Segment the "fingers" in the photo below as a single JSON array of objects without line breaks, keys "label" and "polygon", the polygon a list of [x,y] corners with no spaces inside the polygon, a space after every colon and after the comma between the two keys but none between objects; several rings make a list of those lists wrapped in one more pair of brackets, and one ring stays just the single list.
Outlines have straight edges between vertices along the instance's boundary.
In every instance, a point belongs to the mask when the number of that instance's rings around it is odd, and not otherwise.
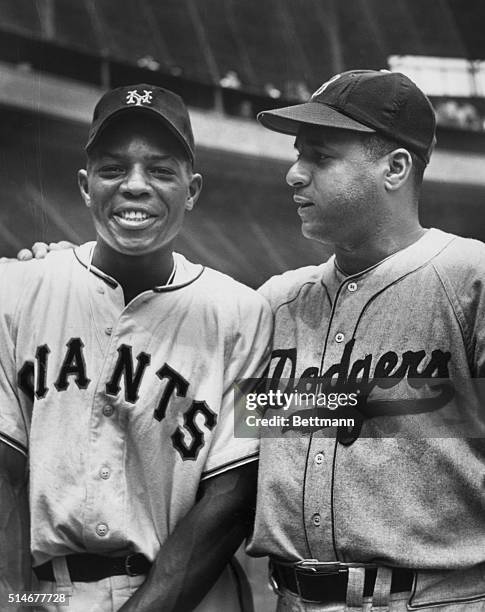
[{"label": "fingers", "polygon": [[44,242],[35,242],[30,250],[26,248],[20,250],[17,255],[17,259],[21,261],[27,261],[33,258],[38,259],[44,259],[49,251],[53,251],[76,248],[76,245],[68,241],[61,241],[57,242],[52,242],[48,244]]},{"label": "fingers", "polygon": [[32,247],[32,252],[33,256],[37,259],[41,259],[45,258],[49,250],[49,248],[47,244],[43,242],[36,242]]},{"label": "fingers", "polygon": [[33,258],[32,252],[28,249],[24,248],[19,251],[17,255],[17,259],[21,261],[25,261],[29,260]]}]

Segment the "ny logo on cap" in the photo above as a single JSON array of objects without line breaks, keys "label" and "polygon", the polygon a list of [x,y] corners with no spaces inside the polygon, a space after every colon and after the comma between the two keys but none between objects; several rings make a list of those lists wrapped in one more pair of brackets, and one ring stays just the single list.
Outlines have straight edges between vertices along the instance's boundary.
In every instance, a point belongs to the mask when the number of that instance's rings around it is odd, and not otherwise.
[{"label": "ny logo on cap", "polygon": [[144,94],[139,94],[137,90],[132,90],[127,93],[126,99],[126,104],[134,104],[140,106],[143,104],[150,104],[152,100],[152,90],[143,90]]},{"label": "ny logo on cap", "polygon": [[312,94],[312,98],[316,97],[325,91],[330,84],[340,78],[341,74],[338,74],[333,76],[333,77],[323,84]]}]

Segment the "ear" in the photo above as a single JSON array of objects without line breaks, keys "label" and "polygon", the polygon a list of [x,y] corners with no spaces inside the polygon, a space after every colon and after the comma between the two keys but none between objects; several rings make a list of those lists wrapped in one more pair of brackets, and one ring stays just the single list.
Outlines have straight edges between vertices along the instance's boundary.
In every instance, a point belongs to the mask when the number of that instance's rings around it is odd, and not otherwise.
[{"label": "ear", "polygon": [[387,156],[387,167],[384,179],[384,185],[387,191],[394,191],[402,187],[407,180],[411,172],[412,166],[412,159],[410,154],[405,148],[401,148],[391,151]]},{"label": "ear", "polygon": [[203,180],[201,174],[195,173],[191,175],[188,191],[188,195],[187,200],[184,208],[188,211],[192,210],[196,203],[199,197],[202,188]]},{"label": "ear", "polygon": [[89,181],[87,171],[84,169],[80,169],[77,176],[78,180],[78,184],[80,191],[82,197],[87,207],[90,208],[91,206],[91,199],[89,193]]}]

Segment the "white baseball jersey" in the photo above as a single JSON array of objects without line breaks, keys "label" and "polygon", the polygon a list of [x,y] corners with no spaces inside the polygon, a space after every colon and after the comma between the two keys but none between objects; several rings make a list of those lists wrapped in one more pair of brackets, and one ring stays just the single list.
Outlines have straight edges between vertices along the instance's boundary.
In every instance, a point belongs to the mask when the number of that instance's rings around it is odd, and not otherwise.
[{"label": "white baseball jersey", "polygon": [[32,551],[35,565],[68,553],[83,552],[117,555],[140,551],[153,561],[164,540],[194,504],[200,481],[257,459],[258,439],[234,439],[233,381],[260,375],[268,356],[273,317],[265,300],[253,291],[219,272],[193,264],[177,253],[174,284],[143,292],[126,305],[119,283],[93,267],[89,272],[87,265],[91,243],[72,251],[55,252],[42,261],[3,263],[0,273],[0,432],[2,440],[29,455]]},{"label": "white baseball jersey", "polygon": [[[485,245],[431,229],[414,244],[357,275],[345,276],[337,269],[334,257],[320,266],[307,267],[272,278],[260,289],[272,306],[275,317],[274,349],[268,376],[276,382],[286,378],[294,389],[300,380],[314,377],[368,389],[367,415],[358,438],[347,446],[336,439],[336,430],[305,431],[291,428],[280,436],[261,439],[259,494],[255,530],[248,552],[255,555],[268,555],[289,561],[311,558],[323,561],[368,562],[430,571],[419,574],[413,604],[434,604],[448,599],[485,597],[485,434],[483,407],[473,383],[485,375]],[[462,417],[469,423],[464,436],[455,427]],[[444,577],[442,570],[461,569],[468,573],[452,572]]]}]

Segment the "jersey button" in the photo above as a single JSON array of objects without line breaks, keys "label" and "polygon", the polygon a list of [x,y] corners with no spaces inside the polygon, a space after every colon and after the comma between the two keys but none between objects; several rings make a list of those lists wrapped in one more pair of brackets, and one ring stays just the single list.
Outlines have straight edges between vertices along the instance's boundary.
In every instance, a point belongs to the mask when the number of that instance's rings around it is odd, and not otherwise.
[{"label": "jersey button", "polygon": [[110,405],[105,405],[102,410],[104,416],[106,417],[110,417],[113,415],[114,411],[114,407]]},{"label": "jersey button", "polygon": [[97,288],[97,292],[100,294],[104,294],[104,288],[102,286],[98,286]]},{"label": "jersey button", "polygon": [[335,341],[338,343],[344,342],[343,341],[345,337],[343,333],[340,332],[335,335]]},{"label": "jersey button", "polygon": [[315,462],[317,465],[321,465],[324,461],[324,455],[321,451],[320,453],[316,454],[315,458]]},{"label": "jersey button", "polygon": [[312,517],[312,521],[314,525],[318,527],[319,526],[321,525],[321,517],[319,513],[315,513]]},{"label": "jersey button", "polygon": [[110,471],[109,468],[105,467],[102,467],[99,473],[101,478],[105,480],[109,479],[110,475]]},{"label": "jersey button", "polygon": [[357,284],[354,282],[352,282],[348,284],[348,288],[347,286],[349,292],[355,292],[357,289]]},{"label": "jersey button", "polygon": [[109,336],[112,334],[112,327],[107,327],[105,330],[105,334]]},{"label": "jersey button", "polygon": [[103,523],[99,523],[96,527],[96,532],[98,536],[102,537],[106,536],[109,530],[107,525]]}]

